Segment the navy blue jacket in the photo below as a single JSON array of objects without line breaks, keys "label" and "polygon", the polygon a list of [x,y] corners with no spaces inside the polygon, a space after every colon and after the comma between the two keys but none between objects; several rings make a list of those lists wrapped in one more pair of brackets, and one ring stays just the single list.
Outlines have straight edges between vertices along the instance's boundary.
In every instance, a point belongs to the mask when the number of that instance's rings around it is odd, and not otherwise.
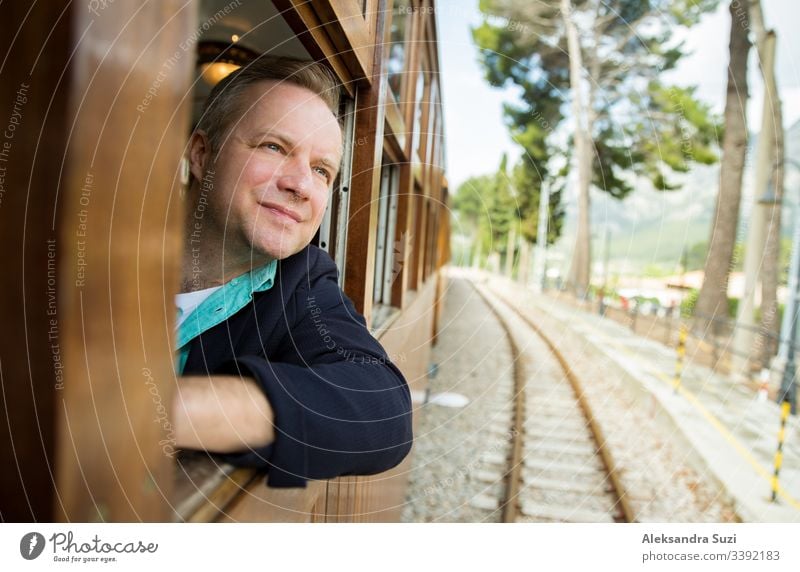
[{"label": "navy blue jacket", "polygon": [[410,395],[403,376],[367,329],[364,320],[338,286],[336,266],[327,254],[314,246],[309,247],[279,263],[273,288],[255,294],[253,301],[226,321],[206,331],[191,342],[183,375],[208,374],[237,374],[254,378],[265,393],[274,411],[275,441],[266,447],[222,457],[235,465],[267,469],[269,487],[304,486],[307,479],[325,479],[345,475],[378,473],[397,465],[409,452],[412,442]]}]

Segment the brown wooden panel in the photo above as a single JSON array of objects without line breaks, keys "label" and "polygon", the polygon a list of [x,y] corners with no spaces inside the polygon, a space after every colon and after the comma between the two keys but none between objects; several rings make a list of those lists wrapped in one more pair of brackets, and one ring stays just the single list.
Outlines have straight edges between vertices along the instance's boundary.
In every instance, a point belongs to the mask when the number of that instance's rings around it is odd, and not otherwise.
[{"label": "brown wooden panel", "polygon": [[312,4],[320,20],[335,45],[353,77],[360,79],[368,79],[373,77],[373,52],[375,48],[375,35],[377,20],[377,16],[374,12],[377,2],[373,0],[369,3],[373,6],[373,13],[368,13],[366,19],[362,14],[361,2],[357,0],[318,0]]},{"label": "brown wooden panel", "polygon": [[360,483],[361,477],[350,476],[336,479],[330,482],[327,493],[327,505],[326,522],[356,522],[363,521],[363,516],[360,512]]},{"label": "brown wooden panel", "polygon": [[407,135],[405,139],[405,155],[410,158],[412,141],[411,133],[414,125],[414,117],[416,85],[422,49],[420,49],[423,30],[422,20],[423,16],[419,10],[415,10],[410,17],[411,32],[409,41],[406,67],[407,73],[406,81],[403,82],[403,92],[398,103],[403,117]]},{"label": "brown wooden panel", "polygon": [[432,281],[420,289],[407,306],[392,323],[391,327],[379,334],[378,339],[384,347],[393,363],[401,370],[413,391],[423,391],[427,384],[427,370],[430,359],[430,346],[427,341],[432,321],[432,312],[436,293]]},{"label": "brown wooden panel", "polygon": [[177,459],[173,492],[170,502],[173,512],[171,519],[176,522],[212,522],[252,483],[260,477],[253,469],[238,469],[230,465],[222,463],[201,451],[184,451],[179,454]]},{"label": "brown wooden panel", "polygon": [[392,285],[392,305],[399,308],[405,308],[411,273],[411,261],[413,260],[414,228],[414,196],[410,165],[406,163],[400,166],[400,175],[398,191],[400,195],[398,199],[397,218],[395,237],[395,243],[400,245],[396,254],[400,256],[399,272]]},{"label": "brown wooden panel", "polygon": [[3,400],[0,434],[0,455],[4,462],[0,474],[0,521],[52,521],[54,497],[54,420],[56,400],[63,390],[64,361],[59,336],[63,321],[58,305],[60,254],[64,247],[58,239],[59,220],[56,205],[59,179],[69,128],[66,118],[69,88],[72,82],[70,73],[62,74],[66,69],[72,44],[71,27],[74,11],[86,8],[63,1],[33,3],[14,2],[3,5],[3,32],[0,36],[0,52],[5,58],[0,75],[0,238],[3,246],[0,258],[3,270],[2,291],[0,298],[0,385]]},{"label": "brown wooden panel", "polygon": [[358,84],[369,83],[370,78],[356,75],[351,72],[353,66],[348,64],[346,56],[353,57],[352,51],[342,51],[333,40],[311,3],[306,0],[273,0],[275,7],[280,11],[281,15],[296,34],[298,39],[316,61],[326,61],[337,75],[350,96],[354,96]]},{"label": "brown wooden panel", "polygon": [[[432,103],[433,84],[430,72],[426,72],[426,83],[423,96],[421,118],[419,127],[420,129],[419,144],[415,160],[419,159],[422,169],[422,176],[425,186],[429,187],[428,178],[429,166],[426,160],[427,156],[429,142],[432,136],[428,129],[431,113],[433,112]],[[426,194],[431,194],[427,191]]]},{"label": "brown wooden panel", "polygon": [[176,1],[143,4],[117,2],[95,11],[76,9],[74,27],[80,39],[75,54],[69,122],[73,126],[67,150],[59,203],[62,268],[60,273],[59,298],[65,386],[57,405],[57,485],[61,500],[56,516],[61,521],[164,521],[170,517],[168,501],[173,479],[170,410],[173,383],[172,327],[182,241],[182,207],[178,198],[178,169],[189,126],[189,92],[195,59],[191,38],[196,32],[197,3]]},{"label": "brown wooden panel", "polygon": [[[371,85],[360,87],[356,99],[355,124],[355,141],[363,139],[366,144],[354,146],[350,195],[350,213],[348,226],[346,263],[347,267],[344,290],[369,323],[371,313],[377,226],[377,203],[380,187],[380,175],[383,151],[383,134],[385,120],[383,110],[387,94],[386,81],[373,81]],[[373,73],[377,79],[383,71],[384,48],[382,44],[377,44],[374,51]],[[378,21],[376,35],[383,38],[383,20]],[[380,0],[379,10],[385,9],[385,0]]]},{"label": "brown wooden panel", "polygon": [[410,455],[399,465],[391,470],[373,476],[359,477],[359,499],[355,505],[356,512],[339,522],[397,522],[401,520],[402,512],[408,481],[408,476],[412,463],[412,459]]},{"label": "brown wooden panel", "polygon": [[248,487],[218,518],[217,522],[284,522],[295,523],[318,522],[323,519],[325,508],[325,492],[328,485],[325,481],[310,481],[306,488],[286,489],[267,488],[262,477]]},{"label": "brown wooden panel", "polygon": [[427,242],[427,220],[428,216],[427,201],[426,197],[418,192],[415,195],[416,202],[415,215],[415,232],[413,250],[413,260],[409,287],[413,289],[419,289],[425,279],[424,272],[424,262],[425,250]]},{"label": "brown wooden panel", "polygon": [[434,320],[432,328],[433,332],[432,339],[432,345],[436,345],[440,329],[441,319],[444,309],[444,303],[447,290],[447,280],[445,274],[439,270],[448,263],[450,254],[449,248],[450,234],[450,213],[445,204],[440,211],[441,213],[437,239],[436,253],[437,259],[435,264],[436,272],[437,293],[434,302]]},{"label": "brown wooden panel", "polygon": [[407,161],[407,156],[405,153],[407,135],[406,129],[399,105],[394,100],[387,92],[385,111],[386,121],[386,128],[385,138],[389,146],[400,156],[395,158],[396,162]]},{"label": "brown wooden panel", "polygon": [[426,5],[427,10],[424,16],[423,32],[424,36],[423,48],[427,53],[431,73],[438,75],[440,62],[438,60],[438,38],[436,32],[436,21],[435,16],[431,11],[434,3],[433,0],[425,0],[422,2]]}]

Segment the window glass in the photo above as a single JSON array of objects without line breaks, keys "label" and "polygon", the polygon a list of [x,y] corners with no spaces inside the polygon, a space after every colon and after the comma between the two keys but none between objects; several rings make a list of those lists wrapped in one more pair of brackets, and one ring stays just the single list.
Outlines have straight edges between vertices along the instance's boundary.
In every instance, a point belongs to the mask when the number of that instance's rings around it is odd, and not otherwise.
[{"label": "window glass", "polygon": [[376,244],[376,248],[373,289],[373,303],[391,305],[391,290],[396,274],[394,260],[396,249],[395,238],[397,211],[397,192],[399,171],[395,165],[384,164],[382,168],[380,193],[378,207],[378,234]]},{"label": "window glass", "polygon": [[[345,145],[340,171],[333,185],[332,190],[322,222],[313,243],[330,254],[339,268],[339,285],[344,286],[348,220],[349,214],[349,194],[348,190],[351,183],[352,145]],[[345,97],[341,103],[339,114],[343,127],[345,141],[352,141],[355,128],[354,113],[355,106],[353,98]]]},{"label": "window glass", "polygon": [[406,40],[408,31],[410,27],[412,9],[410,0],[396,0],[392,13],[391,24],[389,56],[387,64],[388,84],[397,101],[402,101],[402,87],[407,55],[407,47]]},{"label": "window glass", "polygon": [[425,79],[426,77],[422,69],[417,76],[415,97],[414,116],[412,139],[412,159],[417,156],[420,143],[422,116],[424,108]]},{"label": "window glass", "polygon": [[438,91],[438,84],[434,81],[431,87],[431,94],[429,100],[428,123],[424,135],[426,143],[425,148],[425,163],[429,165],[433,162],[434,145],[436,144],[437,132],[437,128],[439,120]]}]

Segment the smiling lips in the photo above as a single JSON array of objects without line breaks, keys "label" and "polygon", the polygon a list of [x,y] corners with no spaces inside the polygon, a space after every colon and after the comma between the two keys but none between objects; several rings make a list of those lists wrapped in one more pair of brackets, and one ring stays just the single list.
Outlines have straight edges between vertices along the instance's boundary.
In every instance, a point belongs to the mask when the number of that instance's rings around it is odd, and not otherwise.
[{"label": "smiling lips", "polygon": [[302,222],[300,215],[290,209],[286,208],[274,203],[258,203],[263,207],[277,215],[284,220],[297,223]]}]

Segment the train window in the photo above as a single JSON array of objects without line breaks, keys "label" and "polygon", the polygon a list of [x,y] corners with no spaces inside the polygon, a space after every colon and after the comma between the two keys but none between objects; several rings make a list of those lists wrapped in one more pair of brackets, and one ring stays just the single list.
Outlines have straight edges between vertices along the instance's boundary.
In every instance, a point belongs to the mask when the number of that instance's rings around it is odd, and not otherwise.
[{"label": "train window", "polygon": [[407,40],[411,21],[410,14],[412,13],[411,0],[397,0],[392,11],[391,23],[389,57],[387,64],[389,88],[398,102],[403,102],[403,89],[408,45]]},{"label": "train window", "polygon": [[[227,0],[201,0],[200,5],[201,34],[198,39],[197,54],[197,79],[194,84],[193,125],[198,121],[203,104],[214,85],[232,71],[255,60],[262,54],[291,57],[311,61],[311,56],[273,3],[248,0],[233,5]],[[344,282],[344,273],[350,167],[353,146],[349,143],[345,148],[340,174],[335,182],[321,226],[312,242],[330,254],[340,269],[340,287]],[[353,112],[354,108],[352,99],[345,97],[339,112],[345,134],[345,141],[352,141],[354,131]],[[364,14],[372,1],[365,0],[363,4]]]},{"label": "train window", "polygon": [[440,120],[440,110],[438,104],[438,83],[434,80],[431,85],[431,92],[428,111],[428,120],[426,130],[423,134],[424,140],[424,160],[426,167],[432,164],[434,159],[434,150],[437,140],[438,127]]},{"label": "train window", "polygon": [[423,135],[422,131],[425,108],[425,104],[426,94],[429,87],[427,84],[427,75],[422,66],[417,75],[414,103],[414,115],[412,140],[411,155],[411,161],[415,161],[419,160],[419,153]]},{"label": "train window", "polygon": [[434,267],[434,255],[436,242],[435,229],[437,228],[436,215],[436,210],[432,201],[428,200],[426,203],[426,227],[423,264],[424,269],[423,274],[423,282],[432,274]]},{"label": "train window", "polygon": [[396,232],[397,210],[399,191],[399,168],[395,165],[388,164],[384,162],[381,173],[381,182],[378,209],[378,234],[376,244],[373,290],[373,328],[386,317],[386,312],[380,308],[388,309],[391,305],[392,285],[398,274],[398,265],[395,260],[401,250],[395,236]]},{"label": "train window", "polygon": [[229,0],[202,0],[199,4],[197,57],[198,61],[197,78],[193,85],[193,125],[197,122],[203,104],[214,85],[234,69],[251,61],[260,54],[292,57],[307,60],[313,59],[273,3],[248,0],[234,3]]},{"label": "train window", "polygon": [[340,288],[344,285],[349,204],[353,143],[355,127],[354,115],[354,101],[350,98],[344,98],[339,114],[343,125],[345,146],[340,172],[333,186],[324,217],[314,243],[322,249],[329,253],[336,263],[339,270],[339,282]]}]

